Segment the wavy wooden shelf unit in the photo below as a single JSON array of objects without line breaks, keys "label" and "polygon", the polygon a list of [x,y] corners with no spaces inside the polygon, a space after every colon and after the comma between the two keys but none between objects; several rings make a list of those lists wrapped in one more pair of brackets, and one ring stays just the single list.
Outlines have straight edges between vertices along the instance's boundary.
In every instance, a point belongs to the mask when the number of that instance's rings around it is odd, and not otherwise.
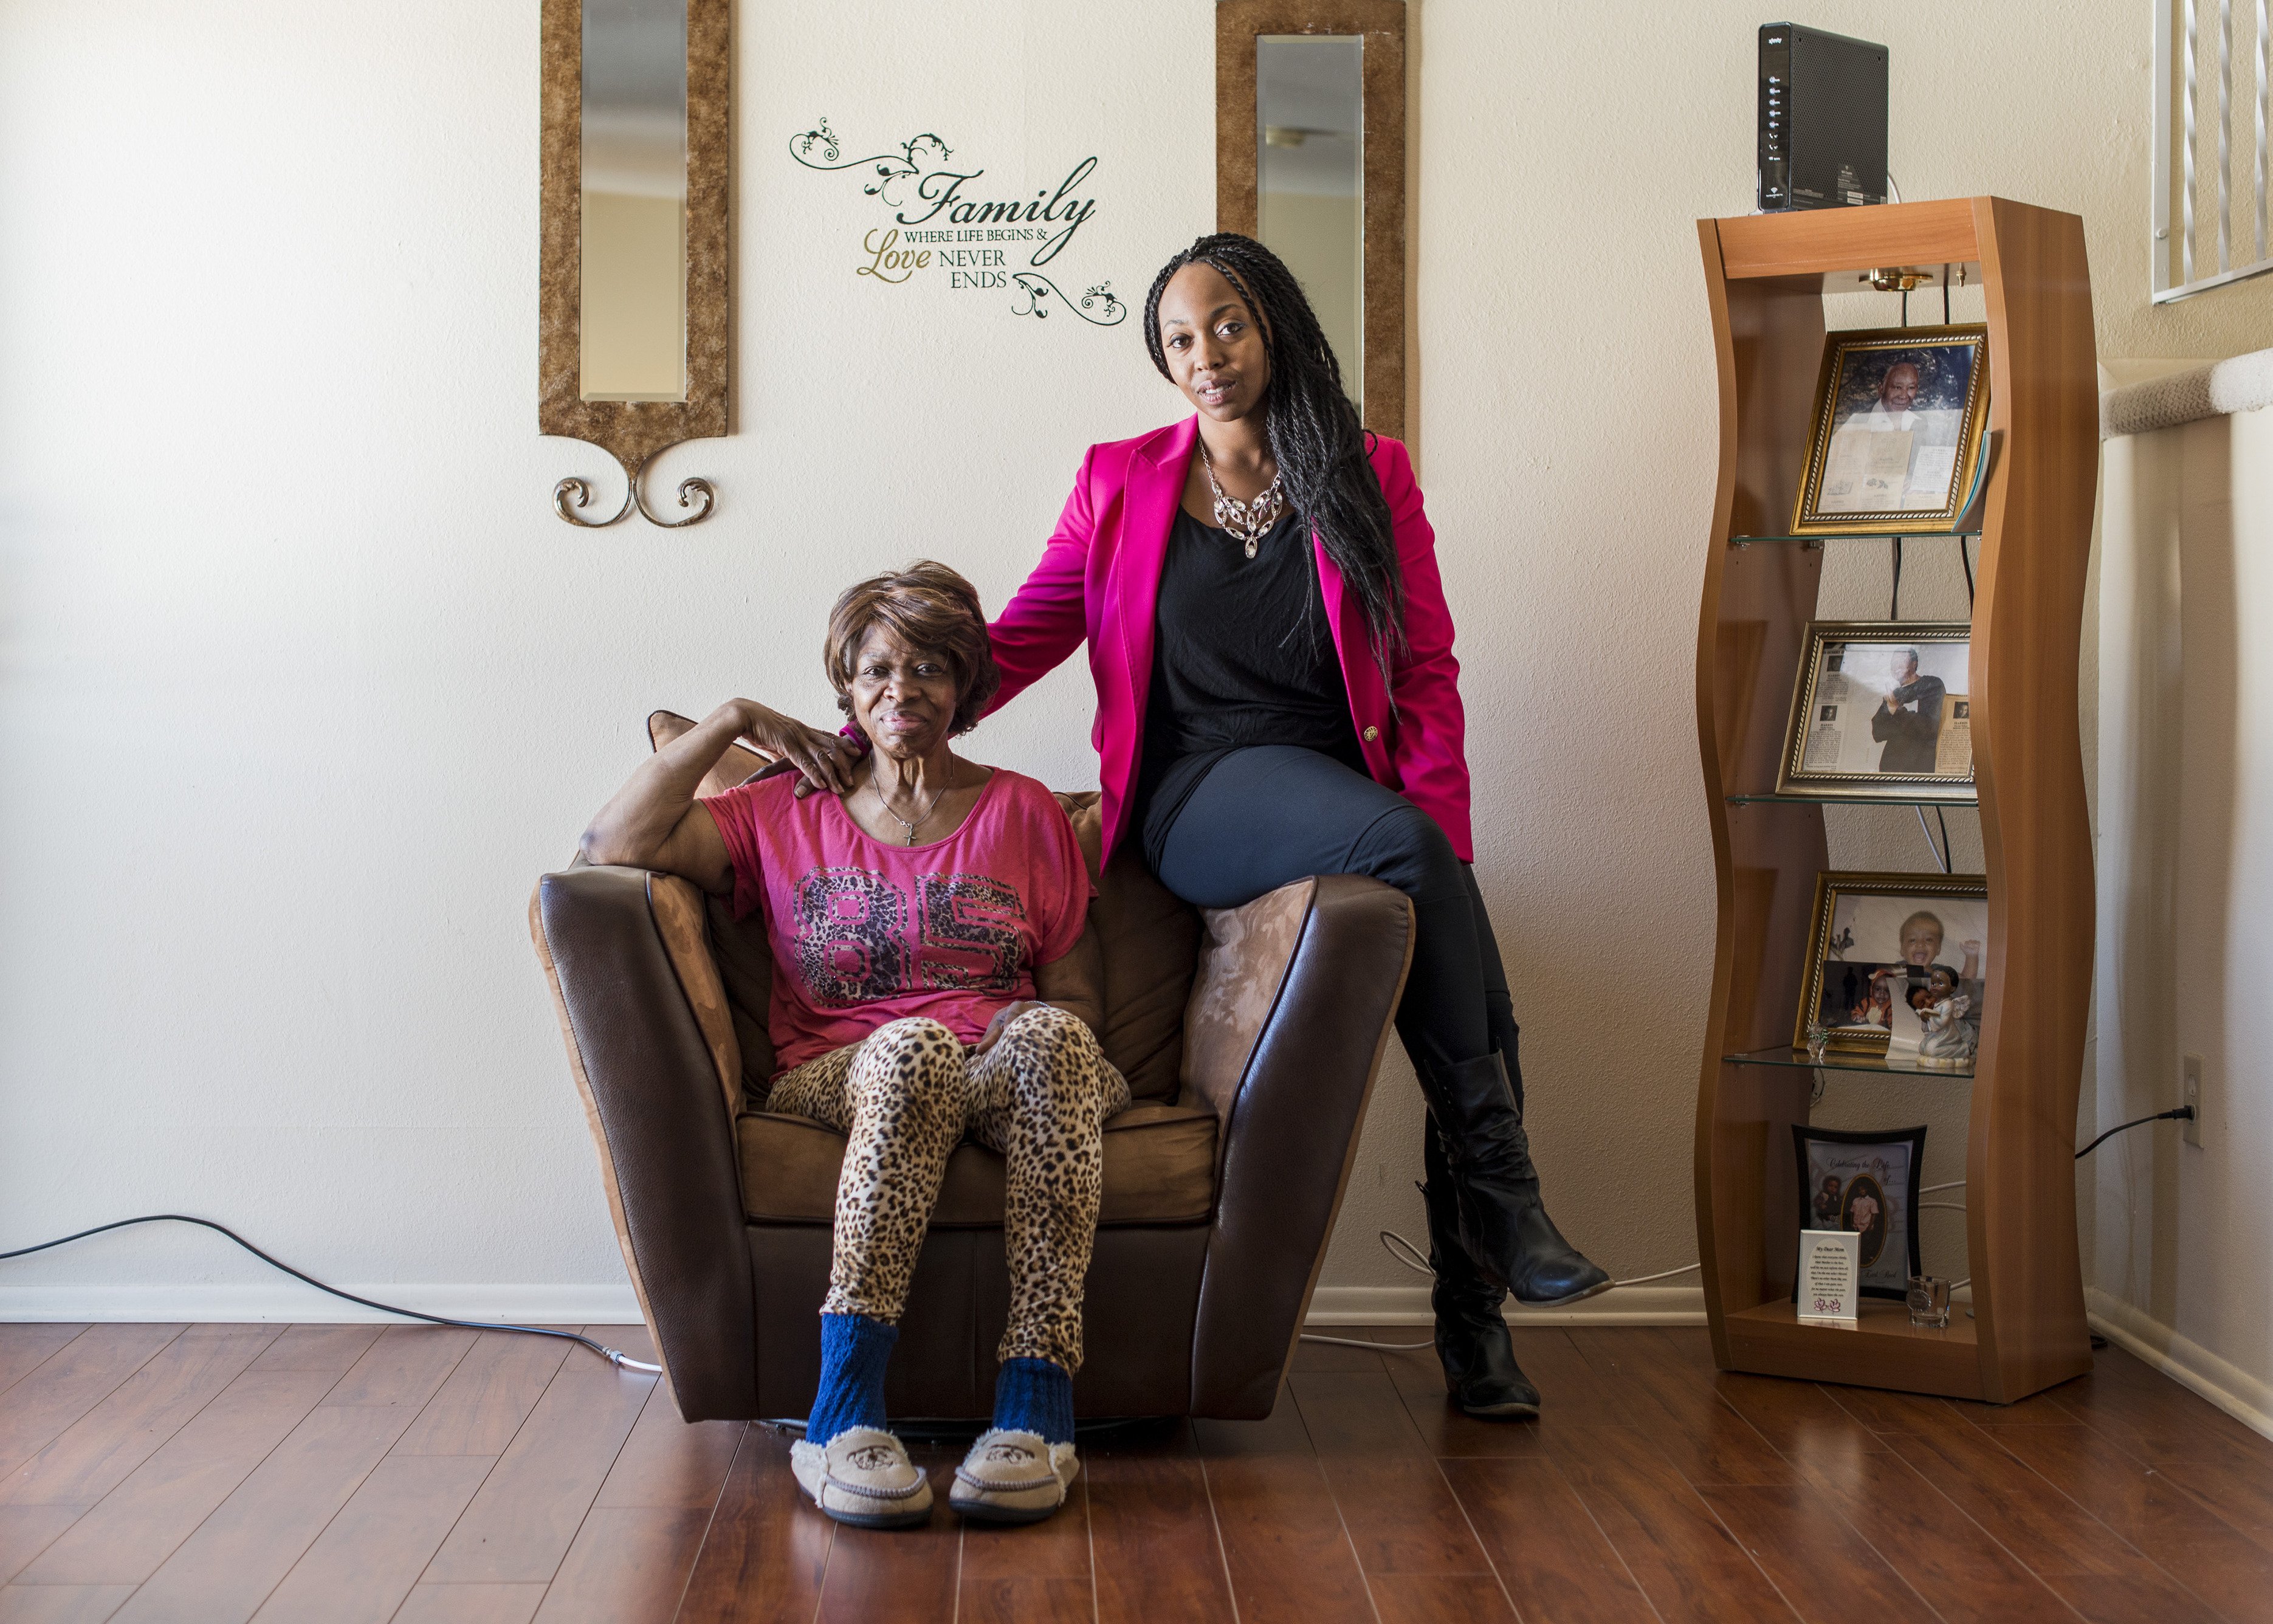
[{"label": "wavy wooden shelf unit", "polygon": [[[2081,220],[1994,197],[1699,222],[1719,372],[1722,462],[1700,614],[1697,673],[1699,742],[1716,870],[1718,931],[1709,1030],[1704,1040],[1694,1149],[1698,1223],[1712,1341],[1722,1368],[2008,1402],[2091,1368],[2076,1241],[2073,1146],[2093,945],[2093,883],[2078,732],[2077,660],[2097,455],[2097,356]],[[1789,1305],[1800,1221],[1789,1124],[1807,1120],[1812,1077],[1804,1069],[1724,1063],[1723,1057],[1790,1044],[1817,872],[1828,866],[1822,806],[1728,799],[1772,790],[1804,625],[1814,617],[1823,548],[1729,545],[1732,538],[1786,531],[1806,445],[1825,332],[1823,296],[1871,267],[1964,264],[1986,294],[1995,457],[1985,485],[1971,650],[1972,735],[1991,911],[1984,1021],[1971,1093],[1967,1165],[1968,1246],[1977,1320],[1914,1335],[1899,1304],[1872,1303],[1852,1329],[1799,1324]]]}]

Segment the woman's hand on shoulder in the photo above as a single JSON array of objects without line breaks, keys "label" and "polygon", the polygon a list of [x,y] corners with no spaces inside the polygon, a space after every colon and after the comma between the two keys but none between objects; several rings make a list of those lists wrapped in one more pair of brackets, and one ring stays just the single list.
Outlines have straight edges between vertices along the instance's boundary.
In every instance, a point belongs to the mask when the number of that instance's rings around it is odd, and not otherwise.
[{"label": "woman's hand on shoulder", "polygon": [[846,737],[810,726],[748,699],[729,700],[716,715],[734,712],[739,737],[772,760],[791,762],[802,776],[797,793],[801,796],[821,787],[842,796],[851,792],[859,752]]}]

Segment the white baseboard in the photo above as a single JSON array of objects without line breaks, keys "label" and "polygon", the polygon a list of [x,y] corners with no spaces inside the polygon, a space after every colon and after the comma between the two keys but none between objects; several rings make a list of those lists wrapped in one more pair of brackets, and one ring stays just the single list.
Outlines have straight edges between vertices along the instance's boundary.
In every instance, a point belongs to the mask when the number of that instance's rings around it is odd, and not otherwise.
[{"label": "white baseboard", "polygon": [[[94,1322],[363,1322],[411,1323],[325,1295],[303,1284],[285,1283],[131,1286],[29,1286],[0,1288],[0,1321]],[[639,1324],[641,1318],[634,1294],[627,1283],[613,1285],[343,1285],[342,1290],[450,1319],[550,1326]]]},{"label": "white baseboard", "polygon": [[[367,1310],[296,1283],[145,1286],[32,1286],[0,1288],[0,1322],[392,1322],[394,1317]],[[555,1326],[639,1323],[637,1304],[628,1285],[343,1285],[353,1293],[452,1319]],[[1566,1308],[1533,1309],[1509,1304],[1504,1315],[1512,1325],[1588,1326],[1693,1326],[1706,1323],[1700,1288],[1675,1286],[1617,1288]],[[1429,1325],[1432,1320],[1427,1287],[1320,1287],[1314,1295],[1308,1322],[1314,1325]]]},{"label": "white baseboard", "polygon": [[[1707,1320],[1700,1286],[1617,1288],[1563,1308],[1526,1308],[1509,1302],[1504,1315],[1511,1326],[1702,1326]],[[1363,1288],[1321,1286],[1315,1292],[1306,1323],[1312,1325],[1424,1326],[1433,1322],[1428,1287]]]},{"label": "white baseboard", "polygon": [[2136,1306],[2096,1288],[2086,1288],[2088,1323],[2107,1339],[2260,1433],[2273,1439],[2273,1387],[2158,1321]]}]

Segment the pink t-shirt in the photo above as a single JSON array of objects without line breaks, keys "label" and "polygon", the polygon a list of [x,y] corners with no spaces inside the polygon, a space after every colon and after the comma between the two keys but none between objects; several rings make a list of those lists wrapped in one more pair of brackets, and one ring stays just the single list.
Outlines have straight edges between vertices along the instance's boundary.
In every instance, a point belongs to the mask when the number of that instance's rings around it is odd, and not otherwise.
[{"label": "pink t-shirt", "polygon": [[1082,934],[1092,884],[1071,825],[1054,797],[1038,781],[998,767],[960,828],[943,839],[910,846],[877,839],[859,828],[833,793],[796,799],[791,773],[703,800],[729,851],[734,877],[732,908],[738,920],[762,906],[775,965],[769,1024],[779,1073],[855,1041],[891,1020],[921,1015],[941,1022],[966,1044],[977,1043],[995,1011],[1009,1002],[1036,997],[1032,969],[1069,952]]}]

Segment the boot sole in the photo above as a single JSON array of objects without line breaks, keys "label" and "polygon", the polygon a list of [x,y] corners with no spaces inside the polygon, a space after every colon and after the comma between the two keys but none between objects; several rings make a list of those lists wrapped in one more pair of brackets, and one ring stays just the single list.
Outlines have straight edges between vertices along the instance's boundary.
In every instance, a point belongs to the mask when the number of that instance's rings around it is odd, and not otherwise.
[{"label": "boot sole", "polygon": [[1459,1403],[1456,1398],[1456,1405],[1465,1414],[1474,1417],[1493,1420],[1519,1420],[1537,1418],[1541,1414],[1540,1405],[1518,1403],[1488,1406],[1473,1406]]},{"label": "boot sole", "polygon": [[1567,1305],[1594,1297],[1613,1289],[1617,1282],[1612,1280],[1606,1280],[1576,1292],[1552,1298],[1526,1298],[1511,1292],[1511,1296],[1520,1304],[1529,1307],[1544,1307]]}]

